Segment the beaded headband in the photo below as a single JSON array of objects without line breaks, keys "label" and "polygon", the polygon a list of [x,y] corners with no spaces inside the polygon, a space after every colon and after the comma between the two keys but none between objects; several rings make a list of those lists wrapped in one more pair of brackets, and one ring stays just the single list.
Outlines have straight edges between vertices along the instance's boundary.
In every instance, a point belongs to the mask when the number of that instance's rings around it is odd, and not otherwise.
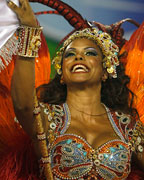
[{"label": "beaded headband", "polygon": [[74,32],[64,43],[62,48],[57,53],[56,57],[52,61],[55,66],[55,70],[56,69],[58,74],[61,75],[62,71],[61,63],[62,61],[62,56],[66,47],[74,40],[80,38],[85,38],[94,41],[100,48],[104,56],[103,61],[103,67],[106,68],[107,71],[110,77],[115,78],[117,78],[116,68],[119,64],[118,56],[119,50],[118,46],[112,41],[111,37],[108,33],[97,30],[99,29],[93,28],[85,28],[85,29]]}]

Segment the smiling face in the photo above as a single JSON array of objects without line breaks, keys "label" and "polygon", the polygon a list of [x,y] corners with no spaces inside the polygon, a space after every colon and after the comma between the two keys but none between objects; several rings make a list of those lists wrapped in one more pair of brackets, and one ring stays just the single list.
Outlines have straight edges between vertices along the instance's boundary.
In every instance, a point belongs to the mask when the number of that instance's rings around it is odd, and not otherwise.
[{"label": "smiling face", "polygon": [[69,84],[76,83],[101,83],[101,80],[104,73],[102,65],[102,53],[99,47],[91,40],[90,40],[83,38],[79,38],[81,39],[76,39],[68,45],[63,55],[62,74],[62,78],[67,85]]}]

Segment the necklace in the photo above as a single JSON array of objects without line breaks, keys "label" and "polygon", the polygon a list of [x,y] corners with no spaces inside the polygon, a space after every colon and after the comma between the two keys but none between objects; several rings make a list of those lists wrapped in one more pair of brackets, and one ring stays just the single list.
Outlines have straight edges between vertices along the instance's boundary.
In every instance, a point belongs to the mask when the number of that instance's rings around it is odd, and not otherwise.
[{"label": "necklace", "polygon": [[[89,114],[83,111],[79,110],[76,108],[71,104],[69,104],[72,108],[79,112],[80,112],[89,116],[102,116],[108,113],[107,110],[105,113],[99,114]],[[104,107],[106,106],[104,105],[103,103]]]}]

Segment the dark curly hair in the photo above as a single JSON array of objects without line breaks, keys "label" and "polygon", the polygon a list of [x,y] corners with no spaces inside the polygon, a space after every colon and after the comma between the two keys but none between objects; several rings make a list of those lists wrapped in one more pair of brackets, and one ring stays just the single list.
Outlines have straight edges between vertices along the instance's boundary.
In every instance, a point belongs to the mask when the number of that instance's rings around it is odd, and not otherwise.
[{"label": "dark curly hair", "polygon": [[[137,116],[137,112],[135,108],[133,108],[133,104],[134,96],[135,96],[131,90],[127,87],[129,82],[130,82],[130,78],[126,75],[125,76],[125,71],[124,67],[122,63],[121,62],[119,66],[117,66],[117,78],[109,78],[104,82],[102,82],[101,95],[101,102],[105,104],[108,107],[115,111],[121,111],[121,112],[129,114],[134,117]],[[60,82],[61,76],[57,74],[56,74],[54,79],[49,82],[51,83],[47,84],[41,85],[37,90],[38,97],[41,102],[52,104],[61,104],[65,102],[66,101],[67,93],[67,88],[65,84],[62,85]],[[120,59],[122,58],[122,54],[119,58]]]}]

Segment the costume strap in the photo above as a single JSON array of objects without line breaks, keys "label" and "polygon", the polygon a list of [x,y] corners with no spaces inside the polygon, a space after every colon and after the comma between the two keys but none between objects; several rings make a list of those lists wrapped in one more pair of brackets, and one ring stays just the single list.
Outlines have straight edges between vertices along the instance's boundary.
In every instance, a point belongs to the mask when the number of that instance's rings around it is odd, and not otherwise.
[{"label": "costume strap", "polygon": [[37,98],[36,93],[35,91],[34,104],[34,112],[36,123],[37,137],[39,141],[40,150],[42,155],[42,158],[41,159],[43,163],[45,176],[46,178],[46,180],[53,180],[53,177],[51,169],[50,161],[48,151],[46,140],[46,138],[43,126],[42,121],[40,114],[40,109],[41,111]]}]

